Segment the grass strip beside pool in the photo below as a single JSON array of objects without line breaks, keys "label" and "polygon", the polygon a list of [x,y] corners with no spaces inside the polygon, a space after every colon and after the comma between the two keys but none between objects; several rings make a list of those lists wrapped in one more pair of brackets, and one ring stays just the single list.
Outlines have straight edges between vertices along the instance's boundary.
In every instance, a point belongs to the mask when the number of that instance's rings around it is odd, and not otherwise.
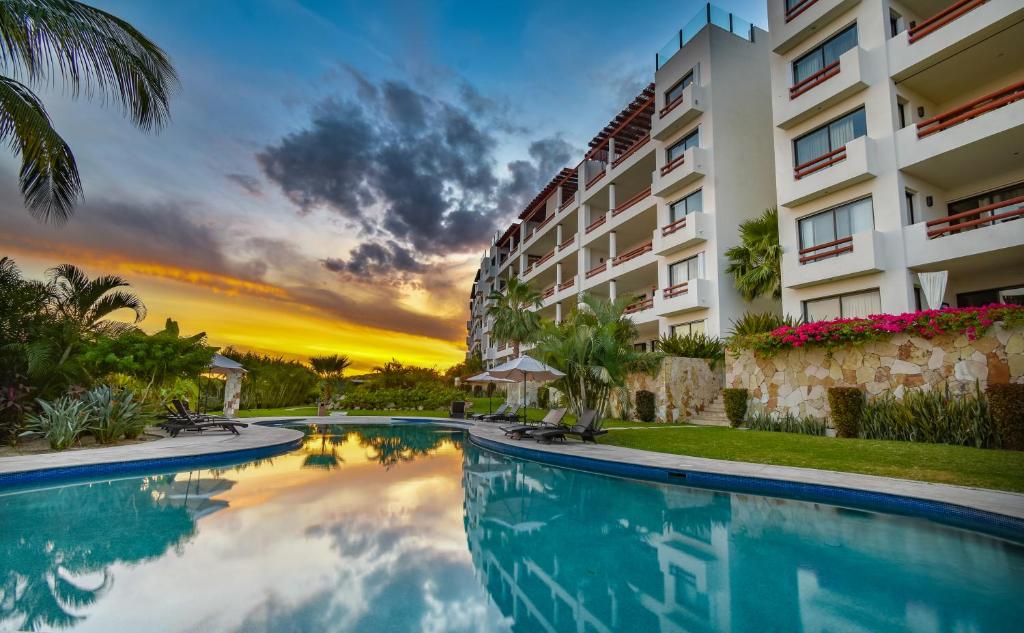
[{"label": "grass strip beside pool", "polygon": [[1000,490],[1024,492],[1024,452],[981,449],[947,445],[889,441],[831,438],[785,433],[752,431],[715,427],[675,427],[655,431],[641,430],[620,430],[602,437],[600,443],[658,452],[717,459],[848,472]]}]

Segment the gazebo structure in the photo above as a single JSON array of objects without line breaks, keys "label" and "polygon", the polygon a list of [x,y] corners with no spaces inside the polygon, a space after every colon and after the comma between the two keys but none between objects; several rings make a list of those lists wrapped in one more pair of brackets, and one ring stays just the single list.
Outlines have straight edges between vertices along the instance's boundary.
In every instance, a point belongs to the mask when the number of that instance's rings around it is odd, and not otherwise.
[{"label": "gazebo structure", "polygon": [[236,416],[239,408],[240,402],[241,381],[246,371],[241,364],[220,354],[215,353],[205,373],[224,377],[226,381],[224,390],[223,415],[227,417],[232,418]]}]

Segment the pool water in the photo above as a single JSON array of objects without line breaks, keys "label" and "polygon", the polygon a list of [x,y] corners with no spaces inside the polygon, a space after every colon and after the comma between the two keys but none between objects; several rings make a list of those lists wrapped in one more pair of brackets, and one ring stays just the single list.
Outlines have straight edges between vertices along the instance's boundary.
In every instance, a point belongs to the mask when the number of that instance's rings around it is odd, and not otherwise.
[{"label": "pool water", "polygon": [[924,521],[811,503],[631,481],[561,469],[497,455],[469,444],[463,432],[418,425],[369,427],[307,427],[303,446],[289,453],[236,466],[26,490],[0,491],[0,630],[318,632],[345,631],[805,631],[856,631],[973,632],[1018,630],[1024,620],[1024,546]]}]

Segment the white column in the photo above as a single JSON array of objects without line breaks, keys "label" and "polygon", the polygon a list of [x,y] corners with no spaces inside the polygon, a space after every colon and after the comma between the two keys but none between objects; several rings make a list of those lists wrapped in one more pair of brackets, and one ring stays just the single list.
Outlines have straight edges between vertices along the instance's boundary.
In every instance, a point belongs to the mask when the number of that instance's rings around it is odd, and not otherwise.
[{"label": "white column", "polygon": [[560,323],[562,319],[562,306],[560,302],[555,304],[555,324]]},{"label": "white column", "polygon": [[562,244],[563,238],[563,229],[562,224],[558,224],[555,228],[556,248]]},{"label": "white column", "polygon": [[615,138],[613,137],[609,139],[608,148],[608,160],[609,168],[615,157]]},{"label": "white column", "polygon": [[613,260],[617,255],[617,247],[616,232],[612,230],[609,234],[609,260]]},{"label": "white column", "polygon": [[240,395],[242,376],[240,371],[227,374],[224,393],[223,414],[229,418],[234,418],[237,414],[240,403]]},{"label": "white column", "polygon": [[557,290],[557,285],[562,283],[563,279],[562,278],[562,263],[557,261],[555,270],[555,274],[556,292]]},{"label": "white column", "polygon": [[610,301],[614,302],[616,300],[617,296],[616,280],[612,279],[609,283],[609,297]]},{"label": "white column", "polygon": [[609,186],[609,209],[613,211],[616,207],[616,186],[613,182]]},{"label": "white column", "polygon": [[527,262],[527,256],[524,249],[520,254],[519,259],[519,274],[522,275],[525,273]]},{"label": "white column", "polygon": [[[559,185],[557,189],[557,195],[558,207],[559,209],[564,202],[564,189],[563,185]],[[557,208],[556,211],[557,213]]]}]

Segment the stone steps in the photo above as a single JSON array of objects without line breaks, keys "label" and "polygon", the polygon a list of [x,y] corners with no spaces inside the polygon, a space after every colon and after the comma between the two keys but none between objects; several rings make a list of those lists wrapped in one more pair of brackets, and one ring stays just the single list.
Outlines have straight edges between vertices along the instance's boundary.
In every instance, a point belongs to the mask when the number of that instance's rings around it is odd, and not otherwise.
[{"label": "stone steps", "polygon": [[692,416],[688,421],[689,424],[708,426],[729,426],[730,424],[725,412],[724,404],[721,395],[713,401],[705,406],[704,410]]}]

